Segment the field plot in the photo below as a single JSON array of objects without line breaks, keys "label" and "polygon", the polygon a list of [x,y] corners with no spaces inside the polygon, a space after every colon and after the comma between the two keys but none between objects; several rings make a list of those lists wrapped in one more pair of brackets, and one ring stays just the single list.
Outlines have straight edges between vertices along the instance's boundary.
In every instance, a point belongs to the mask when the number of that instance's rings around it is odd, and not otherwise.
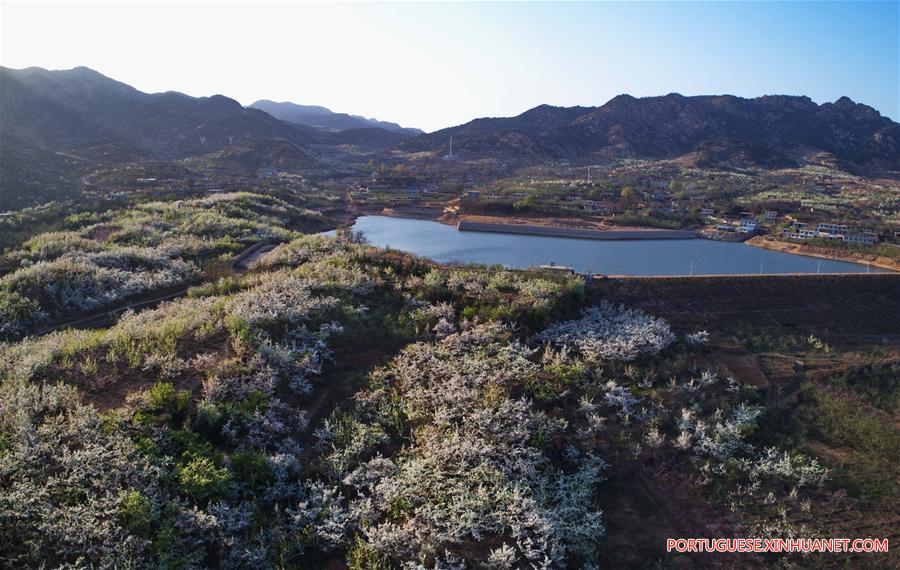
[{"label": "field plot", "polygon": [[[711,330],[710,342],[693,362],[757,388],[766,410],[754,439],[757,444],[792,447],[823,463],[830,470],[829,481],[811,494],[808,503],[790,504],[780,513],[756,512],[757,524],[773,528],[785,525],[817,531],[823,536],[880,537],[896,542],[900,525],[898,501],[900,418],[900,275],[845,276],[800,276],[608,279],[596,282],[596,293],[608,301],[636,306],[670,321],[674,327]],[[607,508],[624,508],[627,514],[644,503],[646,511],[684,509],[679,524],[667,522],[662,514],[656,527],[645,526],[654,537],[676,530],[713,529],[716,519],[697,497],[685,492],[659,493],[654,488],[678,485],[676,475],[660,476],[660,463],[640,465],[640,485],[629,478],[618,487],[623,494]],[[844,553],[808,558],[800,567],[896,567],[896,553],[881,559]],[[681,561],[685,567],[732,567],[729,559],[694,556]],[[609,539],[613,545],[638,531],[622,517],[622,527],[610,524]],[[738,536],[748,530],[746,525],[720,535]],[[740,559],[741,565],[772,562],[764,559]],[[639,563],[623,557],[615,562],[635,565]],[[718,520],[729,523],[727,515]]]},{"label": "field plot", "polygon": [[751,327],[756,330],[803,334],[843,342],[895,342],[900,340],[900,275],[891,274],[867,275],[826,275],[678,277],[654,279],[615,278],[596,282],[600,293],[666,318],[677,324],[709,327],[717,330],[734,332],[743,327]]}]

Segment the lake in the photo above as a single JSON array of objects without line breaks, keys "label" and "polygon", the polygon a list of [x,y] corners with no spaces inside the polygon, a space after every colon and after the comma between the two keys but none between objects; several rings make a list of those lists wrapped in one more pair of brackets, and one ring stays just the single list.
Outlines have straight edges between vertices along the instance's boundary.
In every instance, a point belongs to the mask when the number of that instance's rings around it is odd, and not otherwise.
[{"label": "lake", "polygon": [[[771,251],[740,243],[712,241],[703,239],[671,240],[632,240],[608,241],[478,232],[458,232],[455,227],[431,221],[378,216],[361,216],[356,221],[352,229],[362,232],[372,245],[392,248],[429,258],[442,263],[458,263],[499,264],[509,268],[527,268],[550,263],[569,266],[579,272],[628,275],[701,275],[807,273],[867,273],[867,265],[822,259]],[[872,266],[871,272],[885,272]]]}]

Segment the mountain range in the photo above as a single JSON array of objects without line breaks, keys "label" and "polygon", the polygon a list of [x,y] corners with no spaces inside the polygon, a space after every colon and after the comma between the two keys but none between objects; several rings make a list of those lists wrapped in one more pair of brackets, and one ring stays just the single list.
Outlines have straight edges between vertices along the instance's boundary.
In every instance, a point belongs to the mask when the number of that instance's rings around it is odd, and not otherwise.
[{"label": "mountain range", "polygon": [[765,168],[824,163],[858,173],[896,176],[900,168],[900,126],[871,108],[844,97],[821,105],[801,96],[769,96],[747,99],[728,95],[687,97],[677,94],[643,98],[620,95],[599,107],[555,107],[544,104],[512,118],[484,118],[428,134],[392,123],[329,111],[325,108],[259,100],[248,108],[225,96],[193,97],[174,92],[148,94],[85,67],[59,71],[0,68],[0,211],[72,196],[85,174],[94,167],[145,161],[176,161],[189,165],[213,160],[237,167],[240,174],[252,174],[255,169],[292,165],[296,169],[320,167],[319,157],[364,156],[386,152],[413,160],[437,160],[448,154],[452,136],[454,155],[462,160],[491,158],[531,165],[550,160],[598,161],[628,158],[677,161],[700,167],[756,166]]},{"label": "mountain range", "polygon": [[315,147],[349,145],[368,151],[390,148],[412,135],[404,130],[387,130],[365,122],[343,130],[325,129],[283,121],[262,110],[243,106],[233,99],[220,95],[198,98],[175,92],[148,94],[85,67],[56,71],[33,67],[19,70],[0,67],[0,210],[39,203],[72,195],[83,174],[93,166],[152,160],[174,161],[198,157],[241,157],[240,164],[279,166],[288,155],[294,164],[310,167],[315,161]]},{"label": "mountain range", "polygon": [[802,164],[814,157],[817,162],[830,160],[840,167],[852,170],[900,170],[900,124],[882,116],[872,108],[843,97],[832,103],[817,104],[805,96],[766,96],[750,99],[733,96],[686,96],[670,94],[665,96],[641,98],[621,94],[600,107],[557,107],[542,105],[514,117],[477,119],[465,124],[417,137],[401,143],[400,148],[412,152],[429,152],[439,155],[449,152],[449,140],[453,136],[455,154],[461,159],[491,157],[522,160],[639,158],[646,159],[677,159],[699,166],[738,164],[777,167]]}]

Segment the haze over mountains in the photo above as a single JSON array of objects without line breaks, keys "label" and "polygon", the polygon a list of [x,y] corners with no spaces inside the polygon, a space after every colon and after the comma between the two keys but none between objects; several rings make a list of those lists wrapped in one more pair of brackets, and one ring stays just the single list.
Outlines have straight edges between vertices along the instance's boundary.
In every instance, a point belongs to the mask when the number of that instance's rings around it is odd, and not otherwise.
[{"label": "haze over mountains", "polygon": [[412,128],[404,128],[395,123],[341,113],[335,113],[322,106],[315,106],[301,105],[289,102],[276,102],[264,99],[251,103],[249,107],[264,111],[285,122],[339,131],[351,129],[370,128],[374,127],[396,132],[402,132],[413,135],[422,134],[423,130]]},{"label": "haze over mountains", "polygon": [[853,171],[878,174],[900,170],[900,126],[868,106],[845,99],[818,105],[806,97],[770,96],[748,99],[728,95],[687,97],[675,94],[638,99],[624,94],[599,107],[553,107],[545,104],[514,117],[476,119],[466,124],[427,134],[392,123],[328,111],[323,108],[260,100],[247,108],[223,95],[197,98],[174,92],[146,94],[85,67],[61,71],[0,68],[0,209],[30,205],[68,195],[91,167],[151,160],[189,162],[199,157],[237,157],[251,169],[289,164],[297,168],[318,166],[322,155],[380,155],[389,160],[401,155],[413,160],[439,160],[448,152],[449,138],[454,137],[454,154],[464,161],[490,158],[524,164],[550,160],[598,161],[625,158],[678,160],[691,165],[718,167],[741,166],[776,167],[823,161]]}]

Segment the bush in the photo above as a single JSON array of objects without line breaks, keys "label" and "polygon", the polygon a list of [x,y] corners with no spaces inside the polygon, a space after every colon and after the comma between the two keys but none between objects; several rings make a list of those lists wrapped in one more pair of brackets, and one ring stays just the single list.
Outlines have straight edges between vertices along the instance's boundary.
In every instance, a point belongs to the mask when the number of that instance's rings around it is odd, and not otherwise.
[{"label": "bush", "polygon": [[246,485],[252,489],[257,489],[262,488],[274,482],[275,478],[274,473],[265,455],[259,453],[249,452],[237,452],[231,456],[230,461],[235,480]]},{"label": "bush", "polygon": [[[37,303],[44,312],[55,318],[108,307],[124,300],[156,291],[185,285],[201,278],[198,262],[234,252],[262,239],[272,238],[287,241],[300,235],[286,227],[301,222],[316,222],[322,214],[291,205],[274,197],[245,193],[232,193],[219,196],[173,202],[152,202],[104,216],[105,226],[79,227],[80,222],[72,224],[74,231],[48,232],[37,235],[9,254],[8,258],[22,263],[22,267],[0,279],[2,286]],[[232,292],[236,284],[233,280],[225,280],[207,290],[193,290],[192,295]],[[96,240],[96,230],[103,230],[103,242]]]},{"label": "bush", "polygon": [[586,309],[581,319],[552,324],[536,338],[561,346],[569,346],[578,350],[586,359],[594,361],[611,360],[631,361],[643,354],[654,354],[662,350],[675,340],[668,323],[662,319],[653,317],[641,311],[613,305],[605,301],[598,306]]},{"label": "bush", "polygon": [[357,536],[354,542],[348,551],[347,556],[347,562],[348,570],[390,570],[393,568],[388,557],[380,552],[375,548],[367,544]]},{"label": "bush", "polygon": [[152,523],[154,519],[152,508],[152,503],[138,491],[132,489],[123,493],[120,498],[118,513],[120,522],[125,529],[133,532],[142,533],[146,531]]},{"label": "bush", "polygon": [[209,436],[216,435],[220,432],[223,423],[224,415],[222,411],[215,403],[203,402],[198,405],[195,419],[194,420],[194,429]]},{"label": "bush", "polygon": [[175,390],[172,382],[158,382],[148,391],[147,395],[148,409],[152,412],[159,418],[165,420],[170,419],[174,421],[179,421],[186,417],[191,401],[191,392],[184,390]]},{"label": "bush", "polygon": [[225,496],[231,479],[231,474],[227,469],[216,467],[208,457],[201,457],[191,461],[179,470],[178,479],[182,493],[198,502],[202,502]]},{"label": "bush", "polygon": [[32,323],[42,320],[46,315],[41,311],[37,302],[18,293],[7,289],[0,288],[0,337],[12,335],[20,332]]}]

